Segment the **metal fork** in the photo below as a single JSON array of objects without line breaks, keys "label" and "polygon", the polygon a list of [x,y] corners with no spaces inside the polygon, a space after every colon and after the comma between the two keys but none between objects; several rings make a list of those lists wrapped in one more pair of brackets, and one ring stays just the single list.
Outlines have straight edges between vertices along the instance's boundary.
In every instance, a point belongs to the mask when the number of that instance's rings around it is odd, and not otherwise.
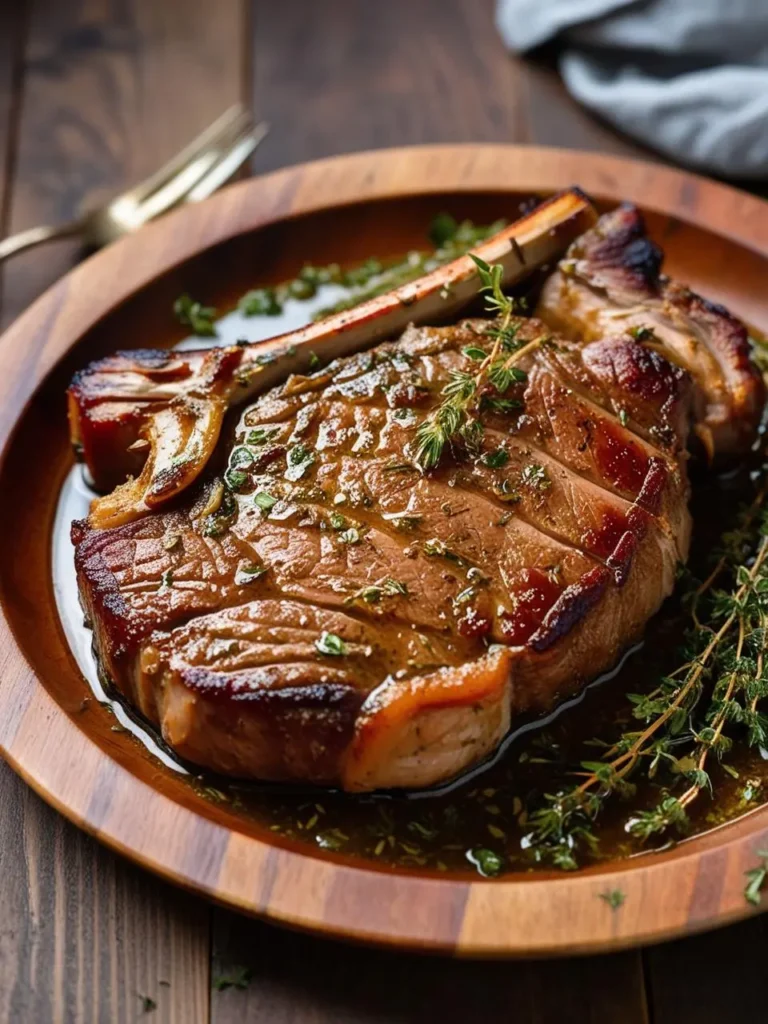
[{"label": "metal fork", "polygon": [[64,224],[31,228],[0,241],[0,260],[52,239],[79,235],[87,246],[99,248],[138,228],[177,205],[202,200],[210,195],[230,178],[262,141],[269,128],[264,122],[253,126],[249,114],[240,103],[229,109],[195,139],[156,172],[133,188],[124,192],[104,206],[86,212],[76,219]]}]

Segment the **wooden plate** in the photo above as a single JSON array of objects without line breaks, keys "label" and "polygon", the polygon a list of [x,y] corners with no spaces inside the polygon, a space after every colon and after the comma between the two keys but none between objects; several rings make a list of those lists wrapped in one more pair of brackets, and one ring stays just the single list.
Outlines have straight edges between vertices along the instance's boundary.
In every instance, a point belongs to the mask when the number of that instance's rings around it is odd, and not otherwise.
[{"label": "wooden plate", "polygon": [[[656,940],[735,920],[751,912],[743,896],[745,870],[755,865],[758,850],[768,845],[768,807],[668,852],[569,874],[511,875],[500,881],[465,880],[380,870],[289,846],[196,795],[189,786],[144,754],[130,737],[110,731],[111,719],[97,707],[80,710],[87,689],[67,645],[57,614],[51,580],[51,536],[57,493],[70,466],[63,395],[71,372],[94,356],[117,348],[177,341],[168,331],[169,307],[184,289],[223,304],[257,280],[290,278],[305,261],[350,260],[403,251],[420,240],[430,217],[446,207],[462,215],[493,218],[515,210],[520,196],[548,192],[577,183],[602,202],[633,200],[647,212],[652,235],[666,248],[668,269],[714,299],[723,301],[761,330],[768,331],[765,279],[768,268],[768,204],[727,187],[661,167],[574,152],[499,146],[440,146],[357,154],[291,168],[231,187],[203,204],[182,210],[85,261],[40,298],[0,339],[0,650],[0,750],[36,791],[73,821],[152,871],[233,907],[290,925],[356,939],[470,955],[537,955],[594,951]],[[617,886],[627,895],[623,907],[613,912],[598,894]]]}]

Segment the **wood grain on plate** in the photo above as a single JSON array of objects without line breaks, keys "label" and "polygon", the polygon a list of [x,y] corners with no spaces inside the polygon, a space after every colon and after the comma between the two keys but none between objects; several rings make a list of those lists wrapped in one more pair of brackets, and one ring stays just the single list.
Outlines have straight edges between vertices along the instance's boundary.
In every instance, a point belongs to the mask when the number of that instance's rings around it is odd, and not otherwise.
[{"label": "wood grain on plate", "polygon": [[[464,954],[538,954],[613,948],[692,930],[744,916],[743,874],[768,836],[768,808],[670,852],[572,875],[511,876],[496,882],[459,880],[373,870],[334,859],[320,859],[277,844],[204,800],[139,754],[131,739],[113,734],[97,714],[78,711],[84,690],[57,623],[50,586],[48,544],[55,491],[69,463],[63,421],[63,388],[70,370],[97,351],[162,336],[172,298],[183,284],[205,284],[214,301],[246,283],[242,273],[287,276],[303,262],[390,252],[420,237],[429,214],[449,200],[459,214],[495,209],[500,215],[523,194],[549,191],[576,182],[601,200],[633,199],[648,210],[652,231],[668,251],[670,269],[715,299],[724,299],[759,327],[768,329],[768,314],[759,285],[768,251],[768,206],[742,193],[664,168],[564,151],[496,146],[440,146],[357,154],[293,168],[234,186],[196,208],[186,209],[93,257],[44,294],[0,339],[0,443],[7,446],[0,485],[3,494],[24,493],[24,501],[0,507],[0,658],[0,745],[11,762],[40,793],[73,820],[147,867],[232,906],[301,927],[385,943],[448,950]],[[628,896],[622,909],[614,913],[598,895],[617,886]],[[36,471],[27,454],[45,445],[45,472]]]}]

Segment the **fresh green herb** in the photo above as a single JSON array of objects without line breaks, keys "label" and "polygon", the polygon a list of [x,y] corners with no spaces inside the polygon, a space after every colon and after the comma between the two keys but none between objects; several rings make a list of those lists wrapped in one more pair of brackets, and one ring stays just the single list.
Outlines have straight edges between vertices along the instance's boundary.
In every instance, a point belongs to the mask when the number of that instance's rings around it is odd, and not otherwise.
[{"label": "fresh green herb", "polygon": [[320,637],[315,642],[315,648],[321,654],[329,656],[343,656],[349,653],[349,648],[345,641],[337,635],[326,631],[323,631]]},{"label": "fresh green herb", "polygon": [[341,543],[349,545],[355,545],[359,543],[361,539],[358,529],[354,527],[350,527],[339,534],[338,538]]},{"label": "fresh green herb", "polygon": [[612,910],[617,910],[622,906],[626,899],[626,894],[617,888],[612,890],[607,890],[598,894],[600,899],[606,902]]},{"label": "fresh green herb", "polygon": [[287,452],[287,468],[285,474],[285,478],[293,482],[298,480],[302,477],[315,461],[315,454],[300,442]]},{"label": "fresh green herb", "polygon": [[474,361],[481,361],[485,359],[488,353],[484,349],[477,346],[468,345],[462,348],[462,353],[468,358]]},{"label": "fresh green herb", "polygon": [[425,553],[430,556],[444,556],[447,550],[445,543],[438,539],[429,539],[423,545]]},{"label": "fresh green herb", "polygon": [[654,330],[647,326],[637,326],[629,329],[628,333],[636,340],[640,342],[650,341],[656,337]]},{"label": "fresh green herb", "polygon": [[289,283],[287,290],[292,297],[302,300],[306,300],[313,297],[317,291],[317,283],[301,275]]},{"label": "fresh green herb", "polygon": [[214,322],[217,310],[213,307],[203,306],[202,304],[191,299],[189,295],[183,294],[175,301],[173,309],[178,320],[182,325],[190,327],[197,336],[214,336],[216,332]]},{"label": "fresh green herb", "polygon": [[223,991],[230,988],[234,988],[242,990],[247,989],[253,977],[253,972],[251,968],[240,966],[234,966],[231,970],[229,974],[216,976],[212,982],[213,988],[217,991]]},{"label": "fresh green herb", "polygon": [[278,498],[275,497],[267,492],[259,491],[254,496],[254,503],[262,512],[267,513],[271,510],[278,501]]},{"label": "fresh green herb", "polygon": [[482,457],[481,461],[488,467],[494,469],[503,467],[509,460],[509,456],[508,452],[501,448],[485,453]]},{"label": "fresh green herb", "polygon": [[551,487],[551,481],[543,465],[532,463],[524,467],[521,476],[522,483],[526,486],[539,490],[544,490]]},{"label": "fresh green herb", "polygon": [[619,420],[622,426],[627,426],[628,422],[628,415],[625,409],[621,408],[619,411]]},{"label": "fresh green herb", "polygon": [[524,407],[522,401],[516,399],[496,398],[491,396],[483,395],[481,399],[481,412],[486,410],[505,415],[514,414]]},{"label": "fresh green herb", "polygon": [[309,369],[314,370],[320,367],[321,361],[317,354],[313,351],[310,351],[309,356]]},{"label": "fresh green herb", "polygon": [[229,461],[230,468],[237,469],[247,468],[252,465],[254,461],[254,456],[248,447],[242,445],[235,448],[232,452]]},{"label": "fresh green herb", "polygon": [[459,226],[454,217],[447,213],[440,213],[433,220],[429,229],[429,238],[436,248],[443,246],[456,236]]},{"label": "fresh green herb", "polygon": [[489,849],[481,848],[476,848],[468,852],[467,859],[476,867],[480,874],[486,877],[494,877],[500,874],[504,866],[502,858],[497,854]]},{"label": "fresh green herb", "polygon": [[762,859],[762,863],[757,867],[750,869],[745,872],[747,883],[745,887],[744,894],[746,901],[755,906],[759,905],[761,901],[761,893],[768,874],[768,851],[759,850],[758,854]]},{"label": "fresh green herb", "polygon": [[383,597],[406,596],[409,594],[407,586],[404,582],[396,580],[392,578],[386,578],[376,584],[370,585],[362,588],[346,600],[348,604],[359,599],[371,604],[378,603]]},{"label": "fresh green herb", "polygon": [[225,475],[225,481],[228,487],[232,490],[238,490],[250,479],[247,473],[241,470],[229,468]]},{"label": "fresh green herb", "polygon": [[345,516],[337,512],[332,512],[329,517],[330,524],[334,530],[342,530],[346,528],[348,521]]},{"label": "fresh green herb", "polygon": [[236,572],[235,577],[236,584],[240,585],[249,584],[267,573],[268,570],[264,567],[253,564],[247,564],[239,567]]},{"label": "fresh green herb", "polygon": [[169,568],[162,573],[161,578],[161,589],[165,589],[173,587],[174,577],[173,569]]},{"label": "fresh green herb", "polygon": [[[726,536],[713,570],[703,584],[691,580],[686,601],[691,608],[692,626],[681,651],[682,664],[673,674],[661,678],[651,693],[629,696],[633,716],[644,725],[626,731],[604,751],[603,761],[583,761],[580,784],[548,796],[528,817],[532,830],[525,841],[529,850],[563,868],[576,868],[579,849],[593,850],[598,846],[593,824],[607,801],[614,795],[630,797],[635,789],[630,774],[642,771],[658,785],[662,771],[668,773],[656,806],[629,813],[625,831],[642,841],[669,831],[684,833],[689,829],[689,809],[701,793],[711,791],[710,759],[724,760],[733,742],[729,730],[743,728],[747,744],[763,748],[768,742],[768,718],[758,705],[768,694],[768,675],[764,655],[768,608],[768,517],[763,508],[768,488],[766,468],[757,498],[740,518],[740,527]],[[749,566],[738,565],[757,533],[756,555]],[[728,572],[732,577],[731,590],[716,590],[713,584]],[[762,883],[757,873],[749,877],[749,893],[755,897]],[[707,605],[707,626],[700,624],[704,601]]]},{"label": "fresh green herb", "polygon": [[141,1000],[142,1007],[142,1011],[145,1015],[157,1009],[157,1002],[149,996],[138,994],[138,998]]},{"label": "fresh green herb", "polygon": [[259,288],[248,292],[239,300],[238,307],[243,316],[276,316],[282,313],[283,307],[277,296],[275,288]]},{"label": "fresh green herb", "polygon": [[[277,434],[277,430],[264,428],[255,428],[246,435],[246,440],[248,444],[259,446],[270,440]],[[251,454],[251,461],[253,461],[253,457]]]},{"label": "fresh green herb", "polygon": [[518,341],[519,323],[513,320],[515,307],[513,299],[505,295],[502,289],[503,267],[499,264],[491,265],[470,253],[478,269],[482,291],[486,293],[486,308],[496,316],[495,324],[486,332],[495,340],[491,351],[483,357],[475,374],[453,370],[441,393],[442,401],[421,423],[417,429],[415,461],[422,470],[434,468],[439,463],[446,445],[460,442],[471,451],[478,447],[483,431],[480,419],[486,397],[485,388],[489,386],[497,393],[489,397],[503,399],[506,391],[515,384],[524,382],[528,375],[514,363],[545,340],[541,337],[525,344]]}]

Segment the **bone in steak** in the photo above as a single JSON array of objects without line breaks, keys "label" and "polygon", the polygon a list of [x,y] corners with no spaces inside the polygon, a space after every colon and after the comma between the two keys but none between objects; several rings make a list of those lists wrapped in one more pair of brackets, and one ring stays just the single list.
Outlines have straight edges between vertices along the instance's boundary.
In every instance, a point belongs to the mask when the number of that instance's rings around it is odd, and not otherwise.
[{"label": "bone in steak", "polygon": [[[409,327],[400,338],[274,387],[243,412],[237,427],[225,475],[198,480],[185,502],[105,530],[86,522],[73,524],[79,586],[104,672],[148,718],[160,724],[168,744],[192,762],[232,775],[339,785],[351,790],[424,786],[453,776],[494,750],[517,715],[547,710],[615,663],[672,589],[676,565],[686,558],[690,531],[686,447],[689,422],[729,446],[744,443],[755,423],[751,417],[729,431],[727,414],[715,421],[709,394],[731,394],[730,417],[738,416],[731,375],[722,372],[715,385],[688,372],[681,348],[666,359],[667,335],[652,344],[642,332],[622,333],[622,322],[583,341],[559,336],[539,320],[525,319],[519,326],[519,341],[540,340],[519,363],[527,375],[483,412],[484,432],[477,451],[447,450],[437,467],[423,474],[413,464],[415,429],[438,401],[451,372],[476,368],[473,349],[491,349],[486,321],[468,320],[451,327]],[[555,319],[554,289],[564,287],[562,269],[546,287],[542,313]],[[161,373],[177,356],[131,354]],[[758,377],[746,358],[739,377],[759,396]],[[610,236],[617,221],[604,217],[596,237]],[[616,247],[616,273],[627,266],[626,249]]]}]

